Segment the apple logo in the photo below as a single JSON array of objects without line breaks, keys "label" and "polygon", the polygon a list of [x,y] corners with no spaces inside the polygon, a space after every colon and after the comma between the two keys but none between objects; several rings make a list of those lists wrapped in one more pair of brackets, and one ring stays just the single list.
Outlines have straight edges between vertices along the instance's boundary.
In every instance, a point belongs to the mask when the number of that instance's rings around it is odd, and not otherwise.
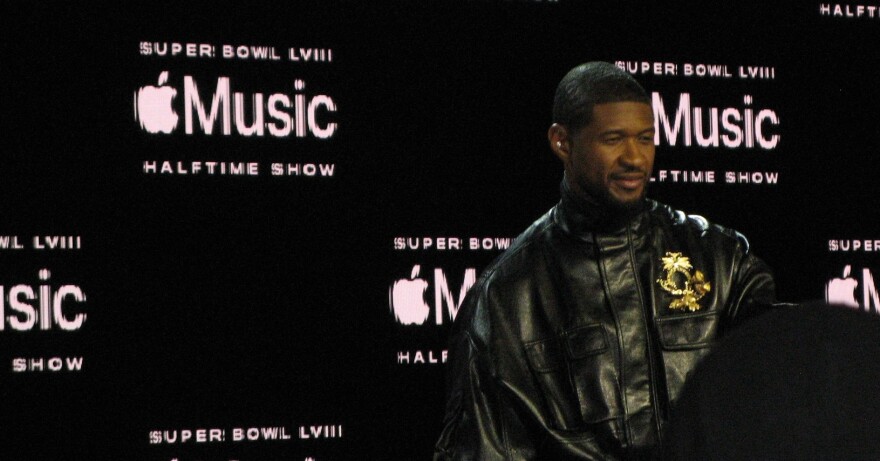
[{"label": "apple logo", "polygon": [[855,298],[854,292],[858,282],[856,279],[849,277],[851,270],[851,265],[846,265],[843,272],[843,278],[835,278],[829,281],[826,287],[826,301],[830,304],[839,304],[854,307],[860,307]]},{"label": "apple logo", "polygon": [[397,321],[404,325],[410,325],[414,324],[419,325],[424,324],[428,317],[430,312],[430,307],[425,303],[424,296],[428,286],[428,282],[423,279],[418,278],[420,270],[420,265],[414,265],[412,270],[410,279],[400,279],[394,282],[389,289],[389,299],[390,307]]},{"label": "apple logo", "polygon": [[140,126],[148,132],[153,134],[161,132],[167,134],[171,133],[177,125],[178,117],[172,107],[172,101],[178,90],[168,86],[164,86],[168,79],[168,71],[162,71],[158,79],[158,86],[143,86],[134,94],[135,104],[135,119],[140,121]]}]

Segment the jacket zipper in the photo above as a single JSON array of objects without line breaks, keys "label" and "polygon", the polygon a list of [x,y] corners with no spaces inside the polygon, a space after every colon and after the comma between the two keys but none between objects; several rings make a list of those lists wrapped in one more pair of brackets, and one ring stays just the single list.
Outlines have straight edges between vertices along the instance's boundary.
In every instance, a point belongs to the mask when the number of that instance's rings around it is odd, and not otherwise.
[{"label": "jacket zipper", "polygon": [[605,296],[609,303],[611,312],[615,323],[616,335],[618,342],[618,370],[620,371],[619,386],[620,391],[619,396],[623,409],[623,417],[621,425],[627,445],[631,446],[633,442],[631,433],[627,420],[629,413],[626,395],[626,375],[624,360],[624,355],[625,347],[621,332],[621,326],[618,315],[616,304],[608,284],[608,277],[604,259],[602,256],[602,246],[599,239],[594,234],[594,239],[597,243],[597,247],[600,264],[599,265],[601,271],[602,285],[605,292]]},{"label": "jacket zipper", "polygon": [[649,384],[651,389],[652,401],[652,406],[654,410],[654,417],[658,440],[660,442],[661,432],[660,420],[661,415],[655,380],[659,379],[656,370],[655,358],[652,341],[652,331],[647,317],[645,300],[639,275],[638,268],[636,264],[635,251],[630,228],[627,226],[627,245],[629,250],[630,262],[633,272],[635,278],[637,291],[639,298],[645,329],[649,369],[651,377]]}]

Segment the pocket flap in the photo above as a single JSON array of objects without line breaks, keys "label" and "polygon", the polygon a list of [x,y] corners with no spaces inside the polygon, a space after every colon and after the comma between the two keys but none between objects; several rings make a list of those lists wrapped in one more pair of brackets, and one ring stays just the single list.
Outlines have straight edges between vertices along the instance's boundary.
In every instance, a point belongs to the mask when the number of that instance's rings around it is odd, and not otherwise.
[{"label": "pocket flap", "polygon": [[657,321],[661,342],[664,348],[670,350],[699,348],[711,346],[715,342],[719,316],[716,312],[690,316],[674,316],[658,319]]},{"label": "pocket flap", "polygon": [[597,324],[581,327],[565,332],[566,346],[569,356],[573,359],[577,359],[601,353],[608,347],[606,337],[605,330],[602,325]]}]

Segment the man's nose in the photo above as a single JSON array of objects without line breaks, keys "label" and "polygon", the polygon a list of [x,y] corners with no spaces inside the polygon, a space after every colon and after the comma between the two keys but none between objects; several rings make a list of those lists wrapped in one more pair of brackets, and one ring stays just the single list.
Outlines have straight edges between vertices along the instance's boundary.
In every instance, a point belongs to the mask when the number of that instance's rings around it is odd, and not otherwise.
[{"label": "man's nose", "polygon": [[620,158],[621,162],[630,166],[640,166],[644,165],[648,158],[643,150],[647,147],[642,145],[636,137],[628,138],[627,139],[624,144],[624,151]]}]

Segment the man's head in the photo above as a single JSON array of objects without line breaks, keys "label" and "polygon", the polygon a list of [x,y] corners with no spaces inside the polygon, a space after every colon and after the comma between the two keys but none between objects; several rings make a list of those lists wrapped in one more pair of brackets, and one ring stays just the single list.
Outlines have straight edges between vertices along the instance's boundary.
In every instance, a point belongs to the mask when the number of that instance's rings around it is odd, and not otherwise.
[{"label": "man's head", "polygon": [[590,62],[576,67],[567,73],[557,88],[553,110],[553,123],[548,131],[550,147],[563,163],[570,189],[585,199],[623,211],[638,207],[645,195],[654,160],[654,129],[653,112],[648,95],[630,75],[610,63]]}]

